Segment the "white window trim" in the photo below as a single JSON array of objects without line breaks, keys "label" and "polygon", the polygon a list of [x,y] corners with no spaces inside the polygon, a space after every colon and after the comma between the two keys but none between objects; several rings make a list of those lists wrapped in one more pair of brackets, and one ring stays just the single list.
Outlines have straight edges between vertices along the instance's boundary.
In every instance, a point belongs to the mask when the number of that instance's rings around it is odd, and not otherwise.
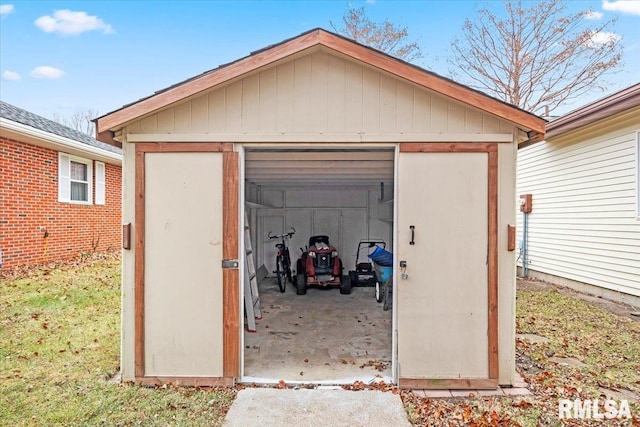
[{"label": "white window trim", "polygon": [[[58,201],[63,203],[91,205],[93,204],[93,162],[92,160],[60,152],[59,153],[58,184],[59,188],[58,195]],[[87,165],[87,178],[88,188],[87,201],[81,201],[71,200],[71,194],[70,163],[72,162],[81,163]],[[69,176],[62,176],[61,172],[63,163],[66,162],[67,169],[69,172]],[[62,194],[60,187],[67,184],[69,187],[68,196]]]}]

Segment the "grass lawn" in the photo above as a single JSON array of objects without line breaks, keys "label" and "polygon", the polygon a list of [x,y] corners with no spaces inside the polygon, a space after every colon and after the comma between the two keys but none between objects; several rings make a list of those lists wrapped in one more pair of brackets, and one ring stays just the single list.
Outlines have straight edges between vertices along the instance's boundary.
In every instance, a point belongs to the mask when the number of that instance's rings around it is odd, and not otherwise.
[{"label": "grass lawn", "polygon": [[[115,256],[98,256],[49,267],[24,271],[12,278],[0,279],[0,424],[13,426],[32,425],[220,425],[235,395],[234,389],[150,388],[119,384],[110,380],[119,368],[120,298],[120,261]],[[545,339],[537,344],[521,337],[516,342],[518,371],[529,384],[533,396],[510,398],[423,399],[408,391],[400,392],[410,421],[415,425],[436,426],[562,425],[558,417],[558,399],[601,399],[601,406],[605,395],[629,401],[634,420],[593,420],[592,425],[640,425],[640,321],[612,314],[568,293],[552,289],[519,291],[517,298],[517,329],[519,334],[534,334]],[[587,420],[563,420],[564,425],[590,425]]]},{"label": "grass lawn", "polygon": [[225,414],[233,399],[235,391],[229,390],[182,388],[165,388],[155,389],[114,383],[108,381],[119,369],[120,299],[120,260],[112,256],[103,256],[63,264],[57,268],[39,268],[13,279],[0,279],[0,424],[9,426],[38,425],[84,425],[220,425]]},{"label": "grass lawn", "polygon": [[[543,341],[535,343],[529,339],[518,338],[516,344],[517,370],[528,384],[533,396],[504,398],[473,398],[442,400],[421,399],[410,393],[401,392],[410,419],[414,424],[434,426],[441,425],[509,426],[514,425],[529,426],[590,425],[599,426],[640,425],[640,320],[617,315],[576,297],[577,293],[559,290],[548,286],[541,290],[517,291],[516,329],[518,334],[531,334]],[[625,398],[629,403],[632,419],[558,419],[558,399],[599,399],[600,414],[604,413],[604,402],[608,397],[620,401]]]}]

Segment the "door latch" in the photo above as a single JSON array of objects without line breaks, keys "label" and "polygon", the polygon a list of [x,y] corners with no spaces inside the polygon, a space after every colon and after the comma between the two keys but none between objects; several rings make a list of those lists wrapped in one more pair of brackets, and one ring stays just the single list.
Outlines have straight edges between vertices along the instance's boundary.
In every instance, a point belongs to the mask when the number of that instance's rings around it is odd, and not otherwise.
[{"label": "door latch", "polygon": [[404,280],[408,279],[409,276],[408,275],[406,272],[407,262],[403,260],[402,259],[399,264],[401,271],[401,278]]},{"label": "door latch", "polygon": [[238,269],[239,267],[239,261],[236,259],[223,259],[222,262],[222,268],[231,269]]}]

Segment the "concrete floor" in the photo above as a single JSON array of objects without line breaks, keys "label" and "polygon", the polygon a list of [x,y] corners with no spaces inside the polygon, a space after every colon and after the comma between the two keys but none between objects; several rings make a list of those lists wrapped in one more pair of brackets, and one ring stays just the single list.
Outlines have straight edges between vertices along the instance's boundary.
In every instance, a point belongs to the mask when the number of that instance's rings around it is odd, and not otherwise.
[{"label": "concrete floor", "polygon": [[383,311],[382,304],[376,303],[373,287],[355,287],[350,295],[341,295],[337,288],[329,289],[309,288],[306,295],[296,295],[295,289],[289,282],[285,293],[280,293],[274,278],[266,278],[260,284],[259,289],[263,318],[257,321],[257,333],[244,332],[244,371],[243,382],[277,382],[282,379],[289,383],[339,384],[352,383],[357,380],[367,383],[382,379],[389,382],[391,378],[392,330],[392,311]]}]

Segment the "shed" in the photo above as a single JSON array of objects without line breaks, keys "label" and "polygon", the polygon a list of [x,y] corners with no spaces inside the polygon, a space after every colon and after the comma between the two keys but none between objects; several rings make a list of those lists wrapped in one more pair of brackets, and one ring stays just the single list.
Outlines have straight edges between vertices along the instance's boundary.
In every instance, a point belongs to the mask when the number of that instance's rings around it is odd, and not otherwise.
[{"label": "shed", "polygon": [[518,155],[517,185],[519,194],[532,194],[532,211],[518,216],[522,224],[527,214],[527,237],[520,233],[518,239],[527,249],[518,262],[521,267],[526,267],[529,276],[640,307],[640,125],[640,82],[577,109],[550,122],[546,140],[521,149]]},{"label": "shed", "polygon": [[228,384],[243,380],[243,262],[245,217],[257,234],[258,263],[269,263],[269,247],[261,237],[296,224],[301,243],[310,233],[323,234],[327,228],[349,264],[359,238],[384,237],[395,256],[393,305],[392,380],[401,387],[484,388],[513,384],[515,372],[515,251],[515,164],[518,143],[544,138],[545,120],[457,83],[321,29],[315,29],[178,84],[96,119],[98,135],[105,141],[121,141],[125,155],[124,170],[123,221],[129,242],[123,256],[122,378],[143,383]]}]

